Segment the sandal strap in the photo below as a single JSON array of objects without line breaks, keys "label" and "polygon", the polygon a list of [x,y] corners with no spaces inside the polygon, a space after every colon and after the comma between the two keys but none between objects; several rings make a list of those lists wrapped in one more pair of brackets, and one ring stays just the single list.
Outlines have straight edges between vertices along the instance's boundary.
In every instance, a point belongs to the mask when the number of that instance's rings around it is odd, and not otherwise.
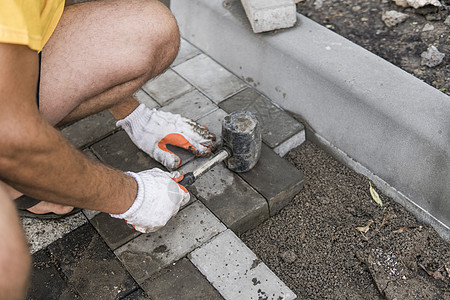
[{"label": "sandal strap", "polygon": [[15,202],[17,209],[25,210],[30,208],[41,202],[41,201],[31,197],[24,195],[19,197],[13,202]]}]

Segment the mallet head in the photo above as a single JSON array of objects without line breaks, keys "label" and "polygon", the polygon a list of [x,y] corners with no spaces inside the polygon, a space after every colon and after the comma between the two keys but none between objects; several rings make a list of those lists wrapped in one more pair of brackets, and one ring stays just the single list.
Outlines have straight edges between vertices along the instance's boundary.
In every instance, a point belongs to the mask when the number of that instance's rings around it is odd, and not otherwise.
[{"label": "mallet head", "polygon": [[259,123],[255,115],[247,111],[237,111],[225,117],[222,123],[222,137],[224,146],[229,148],[231,151],[231,157],[225,160],[227,167],[234,172],[246,172],[255,166],[259,159],[261,152],[261,132]]}]

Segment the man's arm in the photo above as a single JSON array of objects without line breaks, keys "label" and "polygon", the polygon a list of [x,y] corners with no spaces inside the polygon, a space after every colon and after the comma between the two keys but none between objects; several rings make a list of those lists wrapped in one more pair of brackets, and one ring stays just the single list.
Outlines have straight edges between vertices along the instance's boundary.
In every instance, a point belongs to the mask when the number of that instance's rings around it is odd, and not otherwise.
[{"label": "man's arm", "polygon": [[25,46],[12,45],[0,43],[0,180],[35,198],[57,203],[86,208],[117,214],[126,211],[132,204],[137,194],[137,185],[135,180],[121,172],[92,161],[87,158],[64,139],[61,134],[46,122],[39,114],[36,104],[36,88],[38,69],[38,58],[36,53]]}]

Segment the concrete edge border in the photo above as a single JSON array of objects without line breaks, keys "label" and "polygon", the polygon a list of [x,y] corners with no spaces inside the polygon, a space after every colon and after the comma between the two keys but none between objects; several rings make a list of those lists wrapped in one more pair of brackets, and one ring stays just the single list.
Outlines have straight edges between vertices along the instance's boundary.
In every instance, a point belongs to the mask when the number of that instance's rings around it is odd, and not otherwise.
[{"label": "concrete edge border", "polygon": [[343,162],[350,165],[352,160],[358,166],[357,170],[372,179],[378,187],[415,214],[417,218],[431,224],[443,238],[449,241],[450,231],[450,134],[450,97],[375,55],[307,18],[297,13],[298,22],[294,28],[254,35],[239,0],[212,1],[204,0],[171,0],[171,8],[179,24],[182,36],[218,62],[244,80],[281,107],[299,116],[318,138],[331,152],[343,153]]}]

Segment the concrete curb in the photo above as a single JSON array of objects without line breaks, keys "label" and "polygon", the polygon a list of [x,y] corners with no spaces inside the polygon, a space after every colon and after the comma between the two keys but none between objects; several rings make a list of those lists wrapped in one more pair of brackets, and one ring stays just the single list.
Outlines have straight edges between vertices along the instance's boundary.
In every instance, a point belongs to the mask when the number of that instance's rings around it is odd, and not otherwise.
[{"label": "concrete curb", "polygon": [[374,180],[378,178],[382,183],[377,187],[401,203],[423,221],[431,224],[448,242],[450,235],[450,114],[450,98],[437,90],[382,59],[299,14],[296,27],[272,33],[253,34],[239,0],[218,1],[200,0],[171,0],[171,8],[179,23],[182,35],[220,63],[255,87],[283,108],[298,115],[323,142],[325,146],[344,153],[341,158],[357,171],[368,170],[365,175]]}]

